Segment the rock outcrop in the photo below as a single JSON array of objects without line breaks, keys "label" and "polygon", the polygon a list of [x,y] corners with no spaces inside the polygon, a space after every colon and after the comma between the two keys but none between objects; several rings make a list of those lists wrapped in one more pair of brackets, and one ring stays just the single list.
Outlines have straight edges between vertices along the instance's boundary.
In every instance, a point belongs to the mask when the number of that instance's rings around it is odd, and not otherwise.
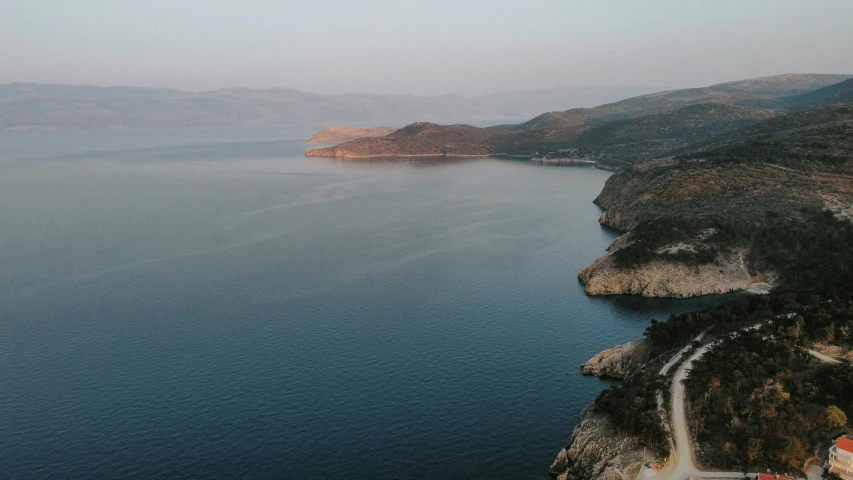
[{"label": "rock outcrop", "polygon": [[642,366],[648,361],[651,350],[647,340],[643,338],[604,350],[580,366],[581,374],[618,379],[623,379],[638,368]]},{"label": "rock outcrop", "polygon": [[682,298],[712,294],[719,294],[749,289],[752,285],[751,276],[740,260],[740,253],[727,256],[717,263],[692,266],[673,261],[653,260],[645,264],[627,269],[618,268],[614,263],[611,252],[597,259],[579,273],[578,277],[588,295],[634,294],[650,297],[671,297]]},{"label": "rock outcrop", "polygon": [[[643,448],[637,439],[618,434],[606,416],[594,412],[594,408],[591,404],[582,412],[580,420],[573,433],[571,446],[561,450],[550,468],[550,472],[560,480],[623,480],[623,474],[629,469],[634,470],[643,460]],[[647,457],[646,461],[656,461]]]}]

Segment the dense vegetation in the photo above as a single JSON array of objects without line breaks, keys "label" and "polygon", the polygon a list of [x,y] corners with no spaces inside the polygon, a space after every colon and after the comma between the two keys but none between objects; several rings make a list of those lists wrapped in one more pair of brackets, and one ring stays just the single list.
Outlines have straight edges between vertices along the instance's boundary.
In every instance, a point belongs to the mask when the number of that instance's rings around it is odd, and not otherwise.
[{"label": "dense vegetation", "polygon": [[727,338],[696,362],[686,383],[687,396],[692,408],[691,429],[701,447],[697,452],[702,463],[730,469],[793,471],[804,469],[806,460],[820,447],[826,447],[834,436],[844,431],[848,416],[853,415],[850,402],[853,391],[853,369],[849,366],[822,366],[798,345],[796,338],[768,339],[760,332],[750,332]]},{"label": "dense vegetation", "polygon": [[604,223],[616,229],[642,231],[642,224],[654,221],[679,222],[681,230],[695,230],[721,221],[742,241],[744,235],[750,237],[770,213],[778,215],[786,221],[796,220],[802,207],[828,208],[853,218],[853,107],[843,105],[782,115],[709,141],[696,144],[670,158],[644,162],[620,171],[609,179],[595,202],[607,210]]},{"label": "dense vegetation", "polygon": [[[748,238],[748,234],[717,218],[706,218],[699,221],[695,219],[664,217],[641,223],[631,231],[631,243],[613,253],[614,263],[621,268],[631,268],[656,259],[679,262],[691,265],[713,263],[723,255],[730,253],[732,247],[742,243]],[[684,244],[686,248],[666,248],[677,244]]]},{"label": "dense vegetation", "polygon": [[671,349],[673,345],[687,343],[702,331],[710,329],[711,333],[720,333],[745,325],[752,325],[770,320],[788,328],[801,317],[804,339],[808,341],[827,341],[840,340],[853,344],[853,312],[849,303],[853,300],[853,248],[853,224],[835,218],[827,211],[803,210],[801,219],[796,221],[773,214],[768,214],[758,228],[752,232],[753,253],[750,262],[757,269],[772,268],[780,273],[779,285],[769,296],[750,296],[740,301],[699,311],[672,316],[665,322],[653,321],[645,333],[658,353]]},{"label": "dense vegetation", "polygon": [[691,147],[676,158],[688,160],[695,159],[721,164],[730,163],[766,163],[804,171],[845,171],[845,164],[851,160],[850,153],[853,148],[853,106],[841,105],[804,111],[791,115],[783,115]]},{"label": "dense vegetation", "polygon": [[647,378],[639,376],[635,376],[610,387],[602,392],[595,401],[595,410],[607,413],[618,430],[637,437],[657,455],[661,458],[667,457],[669,453],[670,438],[668,433],[663,427],[656,397],[657,393],[669,383],[664,377]]},{"label": "dense vegetation", "polygon": [[775,112],[760,108],[750,108],[724,103],[707,102],[689,105],[659,113],[620,120],[614,120],[596,124],[586,130],[570,143],[569,155],[594,160],[602,164],[613,165],[635,162],[658,157],[689,144],[726,133],[771,117]]}]

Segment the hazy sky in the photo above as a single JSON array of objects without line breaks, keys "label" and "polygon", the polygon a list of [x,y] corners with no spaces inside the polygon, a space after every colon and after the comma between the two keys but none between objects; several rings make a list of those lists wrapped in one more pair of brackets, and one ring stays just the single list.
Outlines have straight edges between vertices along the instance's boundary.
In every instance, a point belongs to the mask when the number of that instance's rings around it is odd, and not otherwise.
[{"label": "hazy sky", "polygon": [[0,84],[19,81],[151,86],[198,90],[235,86],[292,88],[322,93],[359,92],[437,94],[450,93],[473,94],[568,85],[615,85],[694,86],[742,78],[790,72],[853,73],[853,0],[617,0],[419,0],[351,1],[313,0],[0,0]]}]

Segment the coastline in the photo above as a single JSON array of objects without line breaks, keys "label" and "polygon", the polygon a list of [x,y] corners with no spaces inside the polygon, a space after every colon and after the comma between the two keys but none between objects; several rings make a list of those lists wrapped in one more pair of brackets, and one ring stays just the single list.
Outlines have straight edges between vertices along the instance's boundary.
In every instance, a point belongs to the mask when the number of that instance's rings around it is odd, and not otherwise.
[{"label": "coastline", "polygon": [[334,158],[349,159],[382,158],[392,159],[397,158],[401,159],[410,158],[487,158],[491,155],[485,154],[398,154],[387,154],[361,155],[343,154],[336,151],[334,154],[318,153],[318,150],[306,150],[304,156],[309,157]]},{"label": "coastline", "polygon": [[[624,480],[636,477],[643,468],[660,469],[664,463],[643,447],[640,440],[617,429],[605,414],[596,411],[595,402],[590,402],[583,410],[572,432],[570,444],[559,451],[548,471],[559,480]],[[644,366],[648,361],[649,347],[645,337],[608,348],[595,355],[580,366],[581,374],[618,380],[623,379]]]}]

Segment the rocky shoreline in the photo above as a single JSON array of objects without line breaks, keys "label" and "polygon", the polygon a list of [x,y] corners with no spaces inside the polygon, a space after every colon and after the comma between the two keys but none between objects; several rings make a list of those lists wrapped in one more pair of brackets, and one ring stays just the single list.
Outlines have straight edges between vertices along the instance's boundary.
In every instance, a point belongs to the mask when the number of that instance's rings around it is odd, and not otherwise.
[{"label": "rocky shoreline", "polygon": [[[558,480],[625,480],[625,478],[635,478],[643,463],[652,464],[660,461],[645,451],[638,439],[617,431],[605,414],[596,412],[594,404],[590,404],[582,411],[577,425],[573,430],[571,444],[561,450],[550,467],[550,473],[556,476]],[[623,379],[641,367],[649,360],[650,350],[647,340],[643,338],[607,349],[599,353],[580,366],[581,372],[586,375],[618,379]]]},{"label": "rocky shoreline", "polygon": [[649,297],[669,297],[682,298],[705,295],[727,293],[749,289],[753,284],[752,278],[739,259],[738,253],[721,259],[717,264],[707,264],[696,266],[690,266],[682,263],[654,260],[632,269],[621,269],[615,266],[611,253],[597,259],[579,273],[578,278],[588,295],[634,294]]},{"label": "rocky shoreline", "polygon": [[[618,433],[607,417],[594,411],[594,404],[585,408],[572,435],[572,443],[560,451],[550,468],[550,473],[556,476],[558,480],[623,480],[629,476],[636,476],[643,463],[643,448],[639,441],[635,438]],[[655,458],[647,457],[646,462],[657,462]]]},{"label": "rocky shoreline", "polygon": [[[750,289],[754,286],[754,280],[744,263],[746,252],[740,249],[720,258],[714,263],[691,266],[680,262],[658,259],[630,268],[620,268],[616,266],[613,255],[620,249],[631,244],[633,235],[629,232],[615,239],[608,248],[605,255],[595,260],[579,272],[578,279],[583,286],[586,294],[595,296],[604,295],[631,294],[649,297],[666,297],[683,298],[714,294],[721,294]],[[680,248],[690,248],[690,245],[679,245]]]},{"label": "rocky shoreline", "polygon": [[622,380],[638,368],[643,366],[649,359],[651,350],[647,340],[643,338],[613,347],[602,351],[580,366],[581,374]]}]

